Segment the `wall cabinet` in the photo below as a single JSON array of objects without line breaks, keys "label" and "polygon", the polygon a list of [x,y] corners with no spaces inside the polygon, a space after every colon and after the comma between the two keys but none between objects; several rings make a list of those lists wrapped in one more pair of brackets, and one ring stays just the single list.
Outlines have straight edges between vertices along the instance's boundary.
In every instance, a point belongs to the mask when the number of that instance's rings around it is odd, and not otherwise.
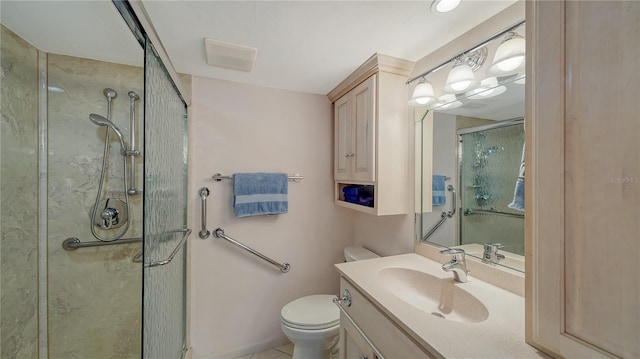
[{"label": "wall cabinet", "polygon": [[[421,347],[415,342],[370,301],[353,285],[342,276],[340,293],[347,289],[351,296],[351,306],[343,307],[354,323],[349,320],[344,313],[341,313],[340,346],[340,359],[377,359],[377,352],[384,358],[432,358],[425,349]],[[354,324],[361,330],[373,347],[363,337],[355,328]]]},{"label": "wall cabinet", "polygon": [[[334,161],[335,202],[339,205],[375,215],[408,214],[409,186],[413,186],[409,181],[409,119],[407,106],[408,92],[406,81],[413,66],[412,62],[382,55],[375,54],[339,85],[327,95],[334,104],[334,132],[335,136]],[[362,189],[372,195],[372,201],[354,201],[345,195],[344,187],[367,186]]]},{"label": "wall cabinet", "polygon": [[527,3],[527,92],[530,96],[526,115],[527,152],[526,202],[527,342],[559,357],[574,358],[640,358],[640,287],[638,258],[640,251],[640,124],[638,117],[640,110],[640,1],[535,1]]},{"label": "wall cabinet", "polygon": [[376,75],[373,75],[335,102],[334,107],[335,135],[334,170],[334,180],[340,180],[370,182],[375,182],[375,163],[374,159],[375,153],[375,109]]}]

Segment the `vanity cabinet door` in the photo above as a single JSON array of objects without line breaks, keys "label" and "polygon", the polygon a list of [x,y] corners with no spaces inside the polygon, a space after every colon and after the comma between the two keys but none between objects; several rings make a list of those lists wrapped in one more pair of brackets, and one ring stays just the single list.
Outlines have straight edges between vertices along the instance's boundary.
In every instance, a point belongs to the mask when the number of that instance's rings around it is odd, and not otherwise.
[{"label": "vanity cabinet door", "polygon": [[640,1],[527,1],[528,65],[527,92],[531,96],[527,110],[526,198],[527,274],[527,341],[560,357],[573,358],[598,358],[603,357],[640,358],[640,282],[639,277],[640,231],[640,106]]},{"label": "vanity cabinet door", "polygon": [[[341,317],[341,333],[344,332],[344,342],[346,347],[341,348],[341,358],[352,358],[345,355],[352,355],[356,353],[355,346],[363,353],[357,355],[365,354],[368,359],[376,359],[375,352],[379,353],[386,359],[422,359],[433,358],[426,350],[418,346],[415,341],[384,314],[361,292],[343,277],[341,281],[341,294],[346,289],[350,292],[352,304],[344,309],[367,337],[376,350],[367,345],[366,341],[362,338],[347,318]],[[348,340],[352,340],[351,352],[349,345]],[[354,358],[363,359],[358,356]]]},{"label": "vanity cabinet door", "polygon": [[341,321],[340,342],[340,359],[377,359],[371,347],[367,344],[365,340],[347,319],[343,318]]}]

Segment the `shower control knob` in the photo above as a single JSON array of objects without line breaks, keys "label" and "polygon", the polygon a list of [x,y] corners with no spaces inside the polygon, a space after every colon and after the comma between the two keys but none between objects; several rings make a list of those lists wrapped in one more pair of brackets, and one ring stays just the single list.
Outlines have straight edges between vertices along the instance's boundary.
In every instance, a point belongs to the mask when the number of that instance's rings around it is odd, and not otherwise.
[{"label": "shower control knob", "polygon": [[117,225],[119,222],[119,213],[118,209],[110,207],[108,207],[103,210],[101,214],[102,222],[101,228],[104,229],[110,229],[113,225]]}]

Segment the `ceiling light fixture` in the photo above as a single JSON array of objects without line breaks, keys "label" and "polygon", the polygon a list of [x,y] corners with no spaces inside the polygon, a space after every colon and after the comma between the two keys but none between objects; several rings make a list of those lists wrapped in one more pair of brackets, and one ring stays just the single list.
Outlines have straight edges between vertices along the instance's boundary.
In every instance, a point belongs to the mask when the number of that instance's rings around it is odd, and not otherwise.
[{"label": "ceiling light fixture", "polygon": [[441,14],[449,12],[455,9],[461,2],[461,0],[434,0],[431,6],[431,11],[436,14]]},{"label": "ceiling light fixture", "polygon": [[436,100],[433,88],[430,82],[426,81],[423,77],[416,86],[413,92],[412,99],[407,103],[411,106],[423,106],[428,104]]},{"label": "ceiling light fixture", "polygon": [[505,36],[505,37],[497,49],[492,64],[487,71],[488,75],[499,76],[511,75],[522,71],[525,63],[525,39],[516,32],[510,31]]}]

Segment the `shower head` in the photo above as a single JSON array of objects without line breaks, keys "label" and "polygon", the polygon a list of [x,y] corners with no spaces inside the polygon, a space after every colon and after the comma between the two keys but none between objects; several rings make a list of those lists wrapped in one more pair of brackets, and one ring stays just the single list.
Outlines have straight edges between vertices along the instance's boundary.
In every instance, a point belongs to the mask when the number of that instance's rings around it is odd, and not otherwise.
[{"label": "shower head", "polygon": [[129,97],[135,101],[139,100],[140,98],[138,94],[132,91],[129,91],[128,94]]},{"label": "shower head", "polygon": [[126,145],[123,136],[122,132],[120,130],[114,123],[102,116],[97,114],[90,114],[90,121],[99,126],[107,126],[113,129],[120,141],[122,149],[122,152],[126,151]]},{"label": "shower head", "polygon": [[103,93],[109,100],[114,99],[117,97],[117,92],[114,90],[110,88],[105,88],[103,91]]}]

